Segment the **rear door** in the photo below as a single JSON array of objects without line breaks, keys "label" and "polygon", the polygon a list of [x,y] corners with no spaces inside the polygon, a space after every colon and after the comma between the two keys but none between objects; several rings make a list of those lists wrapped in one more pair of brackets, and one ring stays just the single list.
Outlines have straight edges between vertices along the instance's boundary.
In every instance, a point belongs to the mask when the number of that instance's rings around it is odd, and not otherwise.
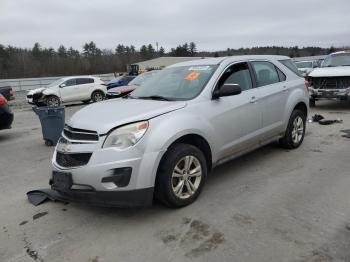
[{"label": "rear door", "polygon": [[259,90],[262,113],[262,129],[263,133],[262,140],[265,140],[273,137],[282,131],[283,123],[283,118],[287,101],[288,94],[289,88],[288,84],[286,80],[286,75],[275,65],[269,61],[251,61],[250,63],[253,69],[255,76],[257,86]]},{"label": "rear door", "polygon": [[262,116],[259,98],[259,90],[254,85],[251,72],[247,62],[237,63],[228,67],[219,80],[217,86],[220,86],[225,83],[234,84],[239,84],[242,90],[242,93],[238,95],[223,97],[212,101],[211,112],[210,111],[212,125],[217,128],[217,135],[220,139],[221,143],[221,152],[219,158],[225,158],[231,155],[250,148],[256,146],[259,142],[258,136],[261,128],[262,120]]},{"label": "rear door", "polygon": [[91,98],[91,95],[94,88],[94,79],[92,78],[77,78],[77,94],[76,99],[79,100],[86,100]]}]

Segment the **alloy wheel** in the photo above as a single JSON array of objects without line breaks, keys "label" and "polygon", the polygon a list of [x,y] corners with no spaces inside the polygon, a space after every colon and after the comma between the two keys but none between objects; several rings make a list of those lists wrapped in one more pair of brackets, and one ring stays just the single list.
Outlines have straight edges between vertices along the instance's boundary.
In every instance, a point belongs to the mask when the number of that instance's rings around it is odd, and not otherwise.
[{"label": "alloy wheel", "polygon": [[190,197],[195,194],[199,187],[202,177],[202,167],[200,161],[194,156],[189,155],[180,159],[175,166],[172,175],[172,188],[173,192],[178,198],[182,199],[186,199]]},{"label": "alloy wheel", "polygon": [[94,99],[92,99],[96,102],[99,102],[103,100],[103,96],[100,92],[96,92],[94,95]]},{"label": "alloy wheel", "polygon": [[292,140],[294,144],[297,144],[302,140],[304,132],[304,124],[303,119],[299,116],[297,116],[294,120],[291,134],[292,136]]}]

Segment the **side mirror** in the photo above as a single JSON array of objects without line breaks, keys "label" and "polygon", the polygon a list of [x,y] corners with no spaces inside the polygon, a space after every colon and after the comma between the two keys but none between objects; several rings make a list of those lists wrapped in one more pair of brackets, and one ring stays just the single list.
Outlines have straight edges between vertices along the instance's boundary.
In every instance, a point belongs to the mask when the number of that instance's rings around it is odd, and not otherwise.
[{"label": "side mirror", "polygon": [[60,88],[62,88],[66,86],[66,84],[62,83],[64,84],[60,84],[59,87]]},{"label": "side mirror", "polygon": [[241,93],[242,92],[241,88],[239,84],[224,84],[213,92],[213,99],[216,99],[220,97],[237,95]]}]

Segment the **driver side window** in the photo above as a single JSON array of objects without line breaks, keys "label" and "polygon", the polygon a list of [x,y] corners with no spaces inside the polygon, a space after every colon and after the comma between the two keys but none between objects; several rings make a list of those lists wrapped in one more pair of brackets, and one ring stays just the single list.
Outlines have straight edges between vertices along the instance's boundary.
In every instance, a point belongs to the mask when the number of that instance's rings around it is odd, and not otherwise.
[{"label": "driver side window", "polygon": [[67,80],[64,82],[65,86],[71,86],[76,85],[76,79],[70,79],[68,80]]},{"label": "driver side window", "polygon": [[227,69],[220,79],[218,83],[218,86],[222,86],[224,84],[236,84],[240,85],[242,91],[252,89],[252,81],[248,65],[247,63],[240,63],[231,66]]}]

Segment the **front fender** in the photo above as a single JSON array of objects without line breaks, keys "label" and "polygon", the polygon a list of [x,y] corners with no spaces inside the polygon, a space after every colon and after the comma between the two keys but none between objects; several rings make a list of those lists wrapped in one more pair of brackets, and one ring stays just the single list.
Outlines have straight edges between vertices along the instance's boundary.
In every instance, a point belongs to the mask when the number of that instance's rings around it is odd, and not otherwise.
[{"label": "front fender", "polygon": [[180,114],[178,110],[173,112],[151,119],[150,124],[150,130],[148,141],[151,143],[148,143],[147,151],[157,152],[161,152],[165,153],[169,146],[173,143],[178,139],[186,135],[194,134],[200,136],[207,141],[211,150],[213,163],[217,158],[217,150],[214,133],[215,131],[213,127],[203,118],[197,115],[189,114],[188,111]]},{"label": "front fender", "polygon": [[54,95],[58,97],[60,97],[58,93],[55,91],[51,89],[48,88],[44,90],[43,89],[42,94],[45,96]]}]

